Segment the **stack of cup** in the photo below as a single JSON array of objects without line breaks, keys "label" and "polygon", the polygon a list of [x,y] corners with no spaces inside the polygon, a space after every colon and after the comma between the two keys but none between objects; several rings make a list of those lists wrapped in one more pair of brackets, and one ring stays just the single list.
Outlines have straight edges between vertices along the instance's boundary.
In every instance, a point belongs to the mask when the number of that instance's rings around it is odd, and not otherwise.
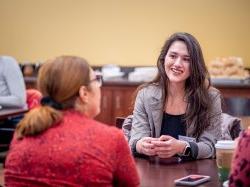
[{"label": "stack of cup", "polygon": [[230,172],[232,160],[234,152],[236,145],[235,141],[229,140],[221,140],[223,141],[218,141],[215,146],[216,150],[216,162],[217,164],[219,177],[221,182],[228,180],[228,177]]}]

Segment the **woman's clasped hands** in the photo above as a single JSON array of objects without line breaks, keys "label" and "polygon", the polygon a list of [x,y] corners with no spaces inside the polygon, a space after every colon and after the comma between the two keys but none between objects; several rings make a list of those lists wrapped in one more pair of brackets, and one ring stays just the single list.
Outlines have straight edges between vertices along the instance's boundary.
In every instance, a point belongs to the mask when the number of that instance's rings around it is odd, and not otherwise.
[{"label": "woman's clasped hands", "polygon": [[179,140],[167,135],[163,135],[158,138],[144,137],[138,141],[136,145],[136,149],[138,153],[143,154],[150,156],[158,156],[161,158],[168,158],[173,156],[177,154],[182,154],[187,144],[185,141]]}]

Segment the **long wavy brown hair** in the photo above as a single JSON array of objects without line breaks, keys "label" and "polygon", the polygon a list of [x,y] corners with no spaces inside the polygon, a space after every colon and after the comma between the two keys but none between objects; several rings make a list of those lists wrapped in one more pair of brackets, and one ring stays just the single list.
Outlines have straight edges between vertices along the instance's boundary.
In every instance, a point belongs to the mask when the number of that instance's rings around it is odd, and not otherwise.
[{"label": "long wavy brown hair", "polygon": [[185,92],[187,100],[187,107],[185,115],[185,120],[187,125],[191,125],[191,123],[194,123],[195,130],[193,132],[194,137],[198,138],[205,129],[210,125],[209,114],[211,107],[208,90],[211,84],[210,81],[210,77],[207,69],[205,63],[201,48],[199,43],[194,36],[188,33],[180,32],[175,33],[168,38],[163,46],[160,54],[157,61],[158,74],[152,81],[139,86],[136,93],[143,88],[147,86],[155,83],[161,86],[163,89],[164,96],[168,94],[168,90],[169,80],[166,74],[164,65],[165,61],[165,57],[169,49],[173,42],[177,41],[181,41],[185,43],[187,47],[190,58],[190,77],[186,80],[185,85]]}]

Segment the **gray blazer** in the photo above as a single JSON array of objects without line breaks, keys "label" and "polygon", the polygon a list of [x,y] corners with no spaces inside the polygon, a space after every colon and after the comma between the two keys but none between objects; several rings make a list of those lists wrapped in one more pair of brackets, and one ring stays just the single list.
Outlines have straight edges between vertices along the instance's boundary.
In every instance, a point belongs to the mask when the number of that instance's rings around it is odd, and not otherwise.
[{"label": "gray blazer", "polygon": [[[165,95],[162,88],[156,84],[147,86],[139,91],[136,98],[135,105],[133,113],[133,119],[131,132],[131,136],[129,142],[131,149],[135,151],[136,142],[140,139],[144,137],[160,137],[161,128],[163,116],[163,110]],[[209,88],[209,98],[212,103],[212,109],[209,115],[211,124],[201,135],[196,141],[198,152],[197,159],[208,158],[215,158],[215,144],[217,140],[221,139],[221,116],[222,112],[221,107],[221,99],[219,91],[214,88]],[[194,124],[190,124],[187,128],[186,136],[192,137],[192,133],[194,130]]]}]

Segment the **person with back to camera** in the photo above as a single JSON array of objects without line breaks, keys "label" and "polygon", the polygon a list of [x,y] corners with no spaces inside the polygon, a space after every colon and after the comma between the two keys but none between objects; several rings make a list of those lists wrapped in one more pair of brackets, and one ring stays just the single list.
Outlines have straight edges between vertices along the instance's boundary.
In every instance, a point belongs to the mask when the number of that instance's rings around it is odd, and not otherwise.
[{"label": "person with back to camera", "polygon": [[85,60],[79,57],[69,56],[61,56],[47,62],[41,67],[38,77],[38,87],[43,95],[41,102],[41,106],[30,111],[18,125],[5,163],[4,176],[6,186],[103,186],[139,186],[139,180],[134,161],[130,152],[129,147],[121,131],[114,127],[110,127],[92,119],[100,112],[100,103],[101,95],[100,91],[101,81],[100,77],[96,76],[94,72]]},{"label": "person with back to camera", "polygon": [[244,130],[240,135],[239,139],[238,140],[238,144],[236,149],[234,155],[232,163],[231,171],[229,179],[229,186],[232,187],[242,187],[246,186],[249,187],[250,185],[250,138],[250,127],[247,128],[249,129]]},{"label": "person with back to camera", "polygon": [[18,65],[18,64],[14,58],[7,56],[1,56],[0,59],[0,105],[2,108],[15,107],[17,108],[26,106],[26,96],[25,85],[22,73]]},{"label": "person with back to camera", "polygon": [[[25,108],[26,106],[26,92],[24,80],[21,70],[17,62],[13,57],[7,56],[0,56],[0,109],[15,108]],[[4,151],[8,150],[8,146],[12,138],[14,129],[16,125],[20,120],[23,116],[21,115],[10,118],[7,118],[3,120],[0,121],[0,144],[4,144],[7,146],[2,146],[0,147],[0,151]]]},{"label": "person with back to camera", "polygon": [[215,149],[214,145],[217,140],[221,138],[221,99],[219,91],[210,86],[210,81],[209,74],[206,68],[201,48],[197,40],[190,34],[181,32],[172,34],[164,45],[162,49],[157,62],[158,74],[152,82],[145,84],[138,88],[138,91],[134,106],[132,128],[129,143],[133,153],[151,156],[158,156],[161,158],[167,158],[178,155],[188,159],[194,159],[211,158],[215,157]]}]

